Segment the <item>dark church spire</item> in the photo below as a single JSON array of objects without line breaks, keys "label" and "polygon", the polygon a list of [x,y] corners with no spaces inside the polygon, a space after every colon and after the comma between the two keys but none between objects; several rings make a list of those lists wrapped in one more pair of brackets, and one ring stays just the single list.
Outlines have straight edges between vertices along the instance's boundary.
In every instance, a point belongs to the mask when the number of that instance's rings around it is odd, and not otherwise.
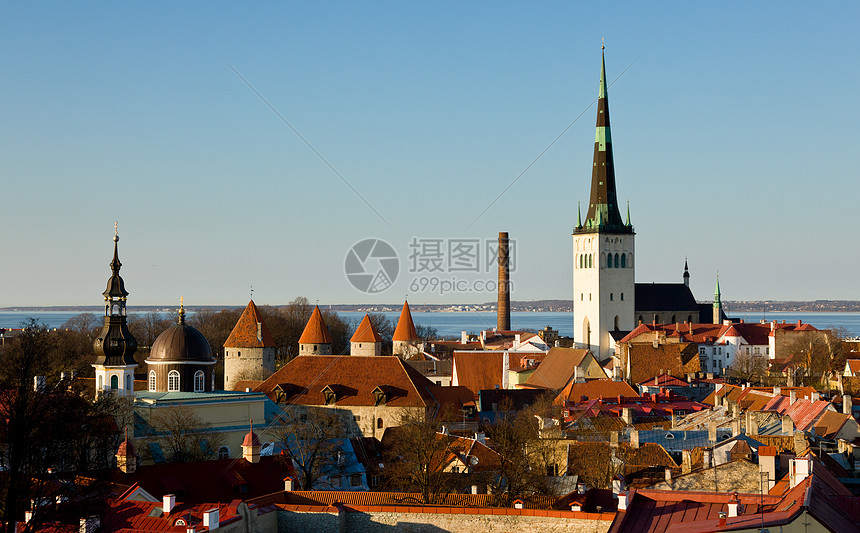
[{"label": "dark church spire", "polygon": [[114,255],[110,265],[112,274],[107,283],[107,287],[103,294],[105,307],[105,319],[103,329],[93,345],[97,365],[114,366],[136,365],[133,355],[137,348],[136,340],[129,330],[127,324],[126,304],[128,292],[125,288],[123,278],[119,275],[121,264],[118,255],[118,243],[119,239],[115,226],[114,245]]},{"label": "dark church spire", "polygon": [[617,199],[609,113],[608,96],[605,69],[605,61],[602,50],[602,57],[593,163],[590,200],[585,222],[582,226],[577,228],[578,232],[593,232],[597,231],[615,233],[632,233],[633,229],[628,220],[625,225],[619,210]]}]

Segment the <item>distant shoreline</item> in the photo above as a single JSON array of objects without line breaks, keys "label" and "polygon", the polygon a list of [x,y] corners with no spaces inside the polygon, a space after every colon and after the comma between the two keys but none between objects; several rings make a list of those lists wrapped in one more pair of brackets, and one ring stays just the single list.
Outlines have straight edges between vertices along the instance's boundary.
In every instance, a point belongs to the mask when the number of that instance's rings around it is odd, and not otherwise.
[{"label": "distant shoreline", "polygon": [[[815,300],[813,301],[723,301],[723,307],[729,315],[754,312],[860,312],[860,300]],[[511,301],[512,312],[572,312],[572,302],[568,300],[539,300],[535,301]],[[478,311],[495,312],[495,301],[481,304],[436,304],[430,305],[410,304],[412,311],[433,312],[473,312]],[[104,310],[102,306],[8,306],[0,308],[1,312],[61,312],[100,313]],[[325,304],[321,306],[337,311],[372,312],[399,312],[402,307],[402,303],[394,304]],[[135,312],[171,312],[177,309],[175,305],[153,305],[149,306],[128,306]],[[205,306],[187,306],[189,311],[204,310],[242,309],[245,305],[209,305]],[[277,304],[277,308],[289,304]]]}]

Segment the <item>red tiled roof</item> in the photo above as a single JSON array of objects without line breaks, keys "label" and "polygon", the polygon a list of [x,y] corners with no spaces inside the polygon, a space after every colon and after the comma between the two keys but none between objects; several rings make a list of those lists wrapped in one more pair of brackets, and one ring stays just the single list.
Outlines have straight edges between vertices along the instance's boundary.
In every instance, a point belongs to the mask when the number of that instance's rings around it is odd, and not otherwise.
[{"label": "red tiled roof", "polygon": [[242,443],[242,447],[249,446],[260,446],[260,442],[259,438],[256,433],[255,434],[252,429],[248,434],[246,434]]},{"label": "red tiled roof", "polygon": [[129,485],[137,483],[145,490],[159,499],[166,494],[179,492],[178,499],[186,503],[222,502],[231,500],[235,494],[231,480],[241,479],[245,484],[243,497],[251,498],[283,490],[283,478],[296,475],[291,465],[279,456],[262,456],[259,463],[251,463],[244,459],[228,459],[193,462],[160,464],[139,466],[134,474],[125,474],[116,469],[112,473],[113,482]]},{"label": "red tiled roof", "polygon": [[318,306],[315,306],[310,318],[299,340],[299,344],[332,344],[331,336],[322,316]]},{"label": "red tiled roof", "polygon": [[457,377],[457,384],[469,388],[477,398],[479,391],[498,388],[502,388],[503,380],[503,352],[461,352],[455,351],[453,355],[454,365],[454,373]]},{"label": "red tiled roof", "polygon": [[623,381],[616,381],[608,379],[600,379],[577,383],[572,381],[566,386],[556,398],[555,403],[563,404],[565,402],[579,402],[583,396],[590,399],[605,398],[610,398],[619,396],[630,397],[638,397],[637,393],[630,385]]},{"label": "red tiled roof", "polygon": [[225,347],[253,348],[266,347],[270,347],[275,345],[273,337],[266,326],[261,315],[252,299],[246,307],[227,339],[223,345]]},{"label": "red tiled roof", "polygon": [[849,370],[852,375],[856,375],[860,374],[860,359],[848,359],[846,362],[848,366]]},{"label": "red tiled roof", "polygon": [[373,390],[381,386],[387,391],[386,406],[399,407],[435,406],[437,403],[432,392],[436,386],[419,372],[398,358],[391,356],[302,356],[292,359],[254,390],[266,393],[271,400],[301,405],[327,405],[323,388],[330,387],[337,392],[336,406],[371,406],[377,404]]},{"label": "red tiled roof", "polygon": [[773,398],[764,406],[762,410],[767,411],[774,411],[780,414],[790,416],[797,430],[807,432],[813,425],[832,405],[830,402],[819,400],[814,402],[806,399],[798,399],[791,405],[790,398],[781,395]]},{"label": "red tiled roof", "polygon": [[656,386],[661,387],[688,387],[690,383],[668,374],[661,374],[639,383],[640,386],[647,386],[652,387]]},{"label": "red tiled roof", "polygon": [[418,340],[418,335],[415,328],[408,303],[408,301],[405,301],[399,318],[398,323],[392,338],[393,341],[406,341],[406,342]]},{"label": "red tiled roof", "polygon": [[368,314],[365,315],[349,342],[373,343],[382,342],[383,340],[372,323]]}]

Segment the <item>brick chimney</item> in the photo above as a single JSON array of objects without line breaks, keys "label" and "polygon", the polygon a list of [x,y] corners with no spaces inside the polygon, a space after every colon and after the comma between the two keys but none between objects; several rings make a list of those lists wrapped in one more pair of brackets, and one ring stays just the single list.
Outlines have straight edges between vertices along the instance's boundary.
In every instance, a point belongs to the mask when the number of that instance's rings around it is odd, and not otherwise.
[{"label": "brick chimney", "polygon": [[497,330],[504,331],[510,331],[510,299],[509,256],[509,241],[507,232],[500,232],[498,239],[498,291],[497,314]]}]

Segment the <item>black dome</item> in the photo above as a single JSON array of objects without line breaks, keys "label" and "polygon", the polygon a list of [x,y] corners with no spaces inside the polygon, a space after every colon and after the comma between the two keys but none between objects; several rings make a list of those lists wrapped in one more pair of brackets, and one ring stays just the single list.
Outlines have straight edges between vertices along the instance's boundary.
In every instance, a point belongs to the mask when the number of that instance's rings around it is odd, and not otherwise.
[{"label": "black dome", "polygon": [[170,362],[183,361],[204,362],[208,363],[213,361],[210,345],[204,336],[196,329],[184,323],[180,323],[162,332],[152,345],[148,360]]}]

